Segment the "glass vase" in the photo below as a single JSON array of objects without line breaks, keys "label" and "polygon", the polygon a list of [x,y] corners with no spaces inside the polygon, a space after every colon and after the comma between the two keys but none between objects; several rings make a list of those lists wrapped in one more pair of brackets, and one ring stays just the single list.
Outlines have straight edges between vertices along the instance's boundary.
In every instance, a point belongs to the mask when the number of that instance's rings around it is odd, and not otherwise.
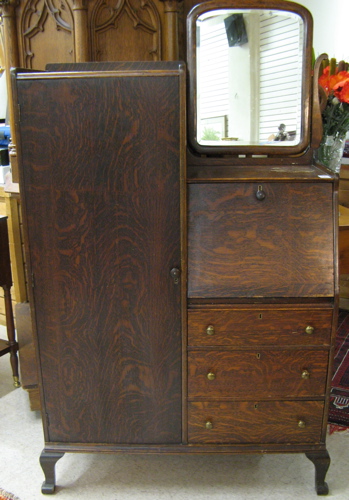
[{"label": "glass vase", "polygon": [[345,132],[342,136],[334,136],[324,135],[321,142],[319,147],[315,153],[315,158],[317,162],[325,166],[334,172],[339,173],[340,171],[345,142],[346,136]]}]

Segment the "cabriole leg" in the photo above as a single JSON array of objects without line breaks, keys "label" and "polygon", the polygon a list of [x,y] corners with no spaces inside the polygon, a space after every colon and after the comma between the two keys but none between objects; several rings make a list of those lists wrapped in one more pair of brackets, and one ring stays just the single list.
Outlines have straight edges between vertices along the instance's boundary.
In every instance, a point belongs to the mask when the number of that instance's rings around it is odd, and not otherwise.
[{"label": "cabriole leg", "polygon": [[40,464],[43,470],[45,476],[45,480],[42,486],[41,490],[43,494],[53,494],[55,490],[55,467],[56,463],[59,459],[63,457],[64,453],[54,452],[48,452],[44,450],[43,451],[40,456]]},{"label": "cabriole leg", "polygon": [[318,495],[327,495],[329,491],[328,485],[325,481],[325,478],[330,465],[330,457],[327,451],[312,452],[306,453],[306,457],[311,461],[312,461],[315,467],[315,485],[316,491]]}]

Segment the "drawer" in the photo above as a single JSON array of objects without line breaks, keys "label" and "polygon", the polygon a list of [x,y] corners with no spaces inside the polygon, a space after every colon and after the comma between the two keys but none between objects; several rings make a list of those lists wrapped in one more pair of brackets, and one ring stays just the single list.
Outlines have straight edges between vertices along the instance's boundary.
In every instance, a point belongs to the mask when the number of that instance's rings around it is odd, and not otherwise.
[{"label": "drawer", "polygon": [[330,341],[332,322],[332,310],[311,309],[307,310],[287,309],[231,309],[188,310],[188,344],[195,346],[207,346],[212,345],[225,346],[278,345],[329,345]]},{"label": "drawer", "polygon": [[328,351],[312,350],[289,350],[221,351],[223,350],[209,351],[192,350],[188,352],[188,398],[228,398],[255,399],[272,397],[277,398],[324,396],[327,376]]},{"label": "drawer", "polygon": [[[188,294],[189,298],[268,297],[332,297],[334,293],[334,229],[331,184],[318,182],[240,182],[236,183],[202,183],[189,185],[188,254]],[[263,202],[257,199],[256,194],[261,186],[265,194]]]},{"label": "drawer", "polygon": [[321,439],[324,405],[322,401],[273,401],[251,402],[208,402],[190,402],[188,406],[188,437],[189,443],[221,444],[238,443],[258,443],[262,444],[281,443],[319,443]]}]

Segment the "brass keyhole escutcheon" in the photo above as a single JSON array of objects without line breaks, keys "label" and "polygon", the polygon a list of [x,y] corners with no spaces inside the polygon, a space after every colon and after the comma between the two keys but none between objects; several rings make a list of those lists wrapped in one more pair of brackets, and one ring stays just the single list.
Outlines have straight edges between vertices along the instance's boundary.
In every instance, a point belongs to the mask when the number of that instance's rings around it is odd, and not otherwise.
[{"label": "brass keyhole escutcheon", "polygon": [[303,370],[301,375],[302,379],[306,379],[305,380],[310,378],[310,374],[308,370]]},{"label": "brass keyhole escutcheon", "polygon": [[213,427],[213,423],[210,421],[206,421],[205,425],[206,429],[211,430]]},{"label": "brass keyhole escutcheon", "polygon": [[313,327],[309,325],[309,327],[308,325],[305,329],[305,332],[308,334],[313,334],[314,332],[314,327]]},{"label": "brass keyhole escutcheon", "polygon": [[299,420],[298,423],[298,427],[301,428],[305,428],[306,426],[306,425],[305,421],[301,420]]},{"label": "brass keyhole escutcheon", "polygon": [[211,336],[215,334],[215,329],[213,325],[209,325],[206,330],[207,335]]},{"label": "brass keyhole escutcheon", "polygon": [[216,376],[213,372],[209,372],[207,375],[207,379],[211,381],[215,380]]}]

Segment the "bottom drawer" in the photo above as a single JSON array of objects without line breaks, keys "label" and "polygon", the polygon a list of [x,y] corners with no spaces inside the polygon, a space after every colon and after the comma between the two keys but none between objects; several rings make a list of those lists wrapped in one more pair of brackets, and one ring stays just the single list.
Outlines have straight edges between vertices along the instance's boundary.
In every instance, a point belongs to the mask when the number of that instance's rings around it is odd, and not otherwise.
[{"label": "bottom drawer", "polygon": [[319,443],[321,439],[324,405],[323,401],[278,401],[244,402],[190,402],[188,408],[188,437],[189,443],[222,444],[245,443]]}]

